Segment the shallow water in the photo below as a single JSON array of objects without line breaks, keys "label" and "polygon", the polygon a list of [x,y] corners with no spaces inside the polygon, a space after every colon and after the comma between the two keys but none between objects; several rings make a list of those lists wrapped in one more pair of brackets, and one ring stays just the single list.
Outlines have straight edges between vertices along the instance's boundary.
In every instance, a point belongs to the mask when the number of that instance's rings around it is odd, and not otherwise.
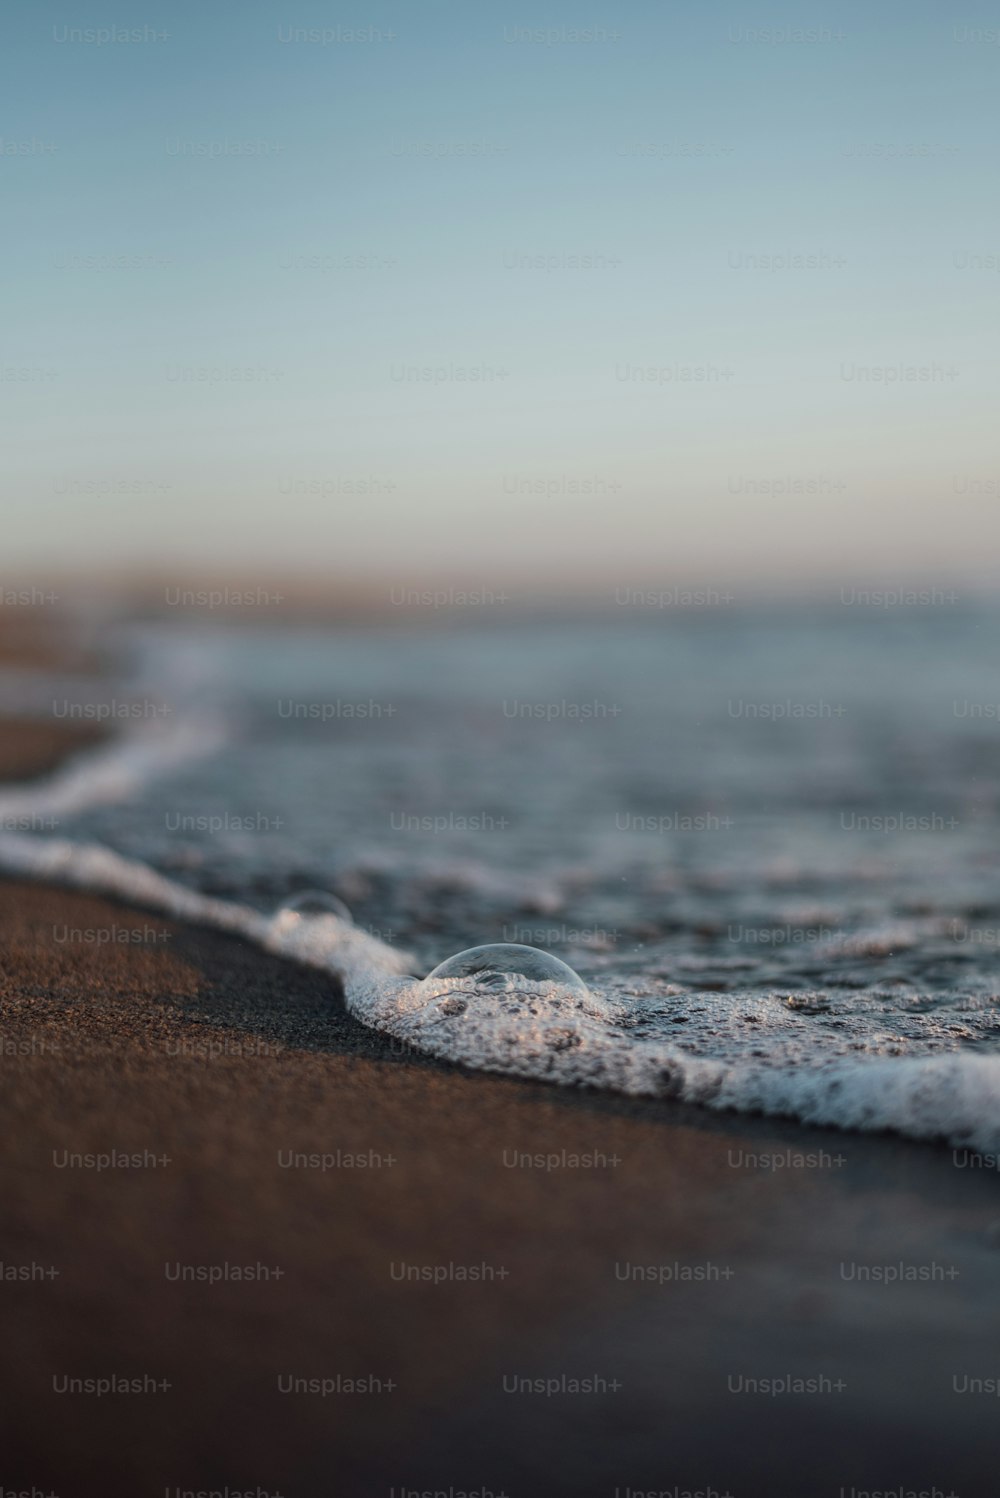
[{"label": "shallow water", "polygon": [[[167,703],[171,712],[126,724],[128,747],[100,754],[55,786],[4,796],[0,861],[113,887],[215,921],[225,901],[231,928],[329,967],[340,973],[357,1016],[433,1053],[491,1070],[775,1112],[852,1127],[884,1127],[991,1148],[1000,1143],[1000,845],[1000,716],[993,616],[945,606],[899,611],[615,613],[601,622],[294,632],[130,625],[112,637],[123,675],[100,690],[108,698]],[[542,947],[572,965],[590,989],[585,1007],[555,992],[545,1004],[508,1005],[489,991],[451,1015],[424,1003],[410,981],[456,951],[498,940]],[[269,918],[290,895],[310,889],[331,892],[352,910],[356,929],[303,919],[280,931]],[[57,825],[24,829],[13,819],[48,798]],[[144,874],[75,850],[92,843],[143,866]]]}]

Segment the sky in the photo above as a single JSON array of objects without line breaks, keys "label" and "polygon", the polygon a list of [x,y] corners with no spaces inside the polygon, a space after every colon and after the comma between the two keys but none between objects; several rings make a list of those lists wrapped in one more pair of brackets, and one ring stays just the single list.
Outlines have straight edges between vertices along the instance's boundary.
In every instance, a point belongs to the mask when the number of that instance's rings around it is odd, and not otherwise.
[{"label": "sky", "polygon": [[544,578],[791,585],[814,579],[989,579],[1000,526],[996,415],[1000,241],[996,197],[1000,18],[985,4],[736,5],[660,3],[481,6],[459,0],[343,5],[175,0],[136,6],[23,4],[4,13],[0,167],[7,232],[0,241],[6,307],[0,365],[5,569],[188,567],[470,580],[520,572]]}]

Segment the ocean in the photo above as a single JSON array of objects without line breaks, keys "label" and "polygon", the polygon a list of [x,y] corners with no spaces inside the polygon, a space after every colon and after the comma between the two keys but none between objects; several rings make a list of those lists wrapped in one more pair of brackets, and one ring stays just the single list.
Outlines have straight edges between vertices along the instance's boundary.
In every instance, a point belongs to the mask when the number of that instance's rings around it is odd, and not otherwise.
[{"label": "ocean", "polygon": [[[0,868],[95,889],[227,930],[332,972],[355,1016],[416,1050],[481,1070],[866,1130],[889,1130],[981,1151],[1000,1150],[1000,681],[995,664],[996,616],[943,599],[910,607],[844,600],[827,608],[621,607],[578,618],[536,615],[496,624],[497,610],[416,611],[398,624],[282,628],[178,616],[149,622],[107,618],[96,637],[110,669],[101,677],[0,673],[0,709],[110,726],[114,737],[48,779],[0,795]],[[516,951],[491,952],[427,980],[449,957],[482,946],[541,949],[558,963]]]}]

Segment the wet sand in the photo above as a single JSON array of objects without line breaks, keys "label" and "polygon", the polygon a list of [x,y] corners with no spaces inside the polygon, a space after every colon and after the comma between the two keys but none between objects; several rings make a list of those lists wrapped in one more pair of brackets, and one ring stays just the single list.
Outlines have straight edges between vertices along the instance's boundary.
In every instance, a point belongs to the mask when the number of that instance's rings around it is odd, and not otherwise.
[{"label": "wet sand", "polygon": [[108,737],[106,730],[96,725],[82,724],[70,726],[34,719],[4,720],[0,734],[0,782],[22,782],[42,778],[56,768],[70,754],[94,747]]},{"label": "wet sand", "polygon": [[[8,881],[0,884],[3,1192],[3,1486],[86,1495],[222,1488],[297,1495],[388,1494],[393,1487],[532,1495],[663,1491],[806,1495],[902,1486],[965,1495],[995,1493],[996,1398],[955,1392],[952,1380],[1000,1374],[1000,1208],[995,1171],[957,1167],[949,1150],[465,1074],[399,1051],[346,1015],[328,978],[263,955],[240,942],[88,896]],[[852,1266],[905,1264],[933,1274],[918,1283],[859,1282]],[[739,1381],[787,1376],[820,1381],[820,1392],[749,1393]],[[140,1393],[62,1392],[65,1378],[140,1379]],[[118,1152],[144,1162],[101,1169],[71,1159]],[[509,1392],[515,1379],[557,1379],[561,1392]],[[325,1380],[339,1392],[284,1392],[288,1379]],[[748,1157],[777,1152],[787,1164],[771,1170]],[[597,1392],[572,1392],[562,1381],[590,1378]],[[634,1278],[626,1266],[656,1267],[654,1280]],[[378,1380],[367,1392],[347,1392],[349,1380]],[[545,1169],[519,1157],[548,1155],[559,1162]],[[294,1157],[328,1154],[327,1169]]]},{"label": "wet sand", "polygon": [[[0,718],[0,783],[31,781],[44,777],[75,753],[95,746],[107,738],[107,729],[98,723],[83,721],[69,722],[42,716]],[[30,674],[50,670],[64,675],[99,670],[99,664],[94,657],[75,643],[67,625],[59,621],[33,618],[31,610],[24,610],[21,618],[9,613],[0,620],[0,670],[12,669]]]}]

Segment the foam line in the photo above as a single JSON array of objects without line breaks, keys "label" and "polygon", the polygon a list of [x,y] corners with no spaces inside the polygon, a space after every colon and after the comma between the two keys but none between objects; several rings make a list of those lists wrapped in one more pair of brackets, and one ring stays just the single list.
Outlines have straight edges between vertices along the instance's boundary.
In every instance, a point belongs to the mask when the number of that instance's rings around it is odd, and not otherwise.
[{"label": "foam line", "polygon": [[[691,1055],[664,1041],[636,1039],[621,1022],[628,1014],[628,997],[554,986],[542,996],[478,993],[463,1007],[414,977],[413,959],[333,915],[267,914],[190,889],[99,845],[18,833],[0,833],[0,868],[8,873],[101,893],[244,938],[273,953],[332,973],[343,986],[348,1009],[359,1021],[428,1054],[470,1068],[569,1086],[609,1089],[633,1095],[671,1097],[717,1109],[791,1117],[807,1123],[861,1131],[893,1131],[918,1139],[936,1139],[992,1154],[1000,1153],[1000,1057],[972,1053],[849,1060],[839,1056],[804,1065],[727,1061]],[[146,780],[220,744],[221,728],[203,721],[186,723],[168,733],[132,735],[86,754],[38,785],[5,791],[0,797],[0,817],[63,815],[133,794]],[[727,1004],[760,1003],[760,994],[730,993]]]}]

